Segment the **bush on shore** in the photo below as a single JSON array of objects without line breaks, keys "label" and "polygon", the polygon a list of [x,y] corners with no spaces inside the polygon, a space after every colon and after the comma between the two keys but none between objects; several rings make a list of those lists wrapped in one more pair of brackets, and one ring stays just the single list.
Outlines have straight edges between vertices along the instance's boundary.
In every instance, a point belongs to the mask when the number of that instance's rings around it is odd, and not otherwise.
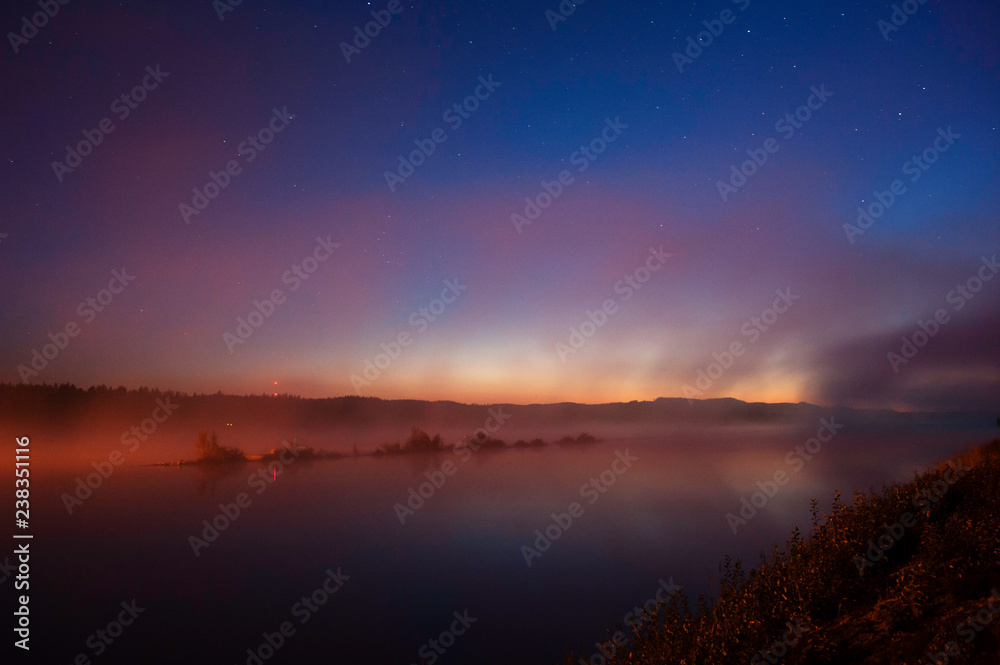
[{"label": "bush on shore", "polygon": [[[805,537],[796,528],[784,545],[762,554],[757,568],[748,571],[741,562],[725,558],[717,598],[699,597],[694,608],[683,592],[675,594],[643,623],[638,635],[626,625],[629,641],[606,661],[614,665],[760,663],[922,664],[939,662],[953,665],[995,663],[1000,652],[1000,604],[987,605],[1000,583],[1000,439],[958,455],[918,475],[913,481],[885,486],[880,492],[856,493],[848,506],[837,491],[830,514],[820,514],[814,498],[812,531]],[[987,614],[993,619],[988,625],[968,623]]]},{"label": "bush on shore", "polygon": [[246,461],[246,456],[244,452],[238,448],[221,446],[214,430],[210,437],[205,431],[199,431],[195,443],[195,447],[199,454],[196,463],[221,463],[239,461]]}]

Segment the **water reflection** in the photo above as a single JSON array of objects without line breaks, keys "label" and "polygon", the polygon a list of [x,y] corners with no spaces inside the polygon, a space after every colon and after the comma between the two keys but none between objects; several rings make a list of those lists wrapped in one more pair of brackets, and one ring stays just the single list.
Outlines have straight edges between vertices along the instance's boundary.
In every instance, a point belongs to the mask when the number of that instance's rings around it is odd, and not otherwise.
[{"label": "water reflection", "polygon": [[[40,475],[38,490],[38,626],[58,627],[60,638],[39,645],[39,657],[69,663],[120,603],[135,598],[147,610],[134,629],[108,648],[99,662],[245,663],[248,649],[289,618],[291,608],[320,583],[328,571],[341,569],[351,579],[284,644],[271,662],[419,663],[418,649],[445,628],[455,612],[469,611],[478,620],[442,658],[442,663],[552,663],[571,649],[593,651],[593,644],[662,579],[672,579],[691,596],[712,591],[723,555],[732,554],[755,564],[758,552],[782,541],[794,526],[808,526],[810,497],[827,506],[835,488],[849,491],[903,478],[915,464],[927,463],[986,436],[978,432],[879,431],[845,427],[734,536],[724,518],[757,483],[785,467],[785,453],[810,435],[810,426],[672,431],[659,439],[609,440],[589,445],[481,450],[466,457],[455,452],[295,461],[257,486],[264,464],[168,467],[122,467],[70,517],[59,499],[82,469]],[[575,502],[584,509],[529,568],[521,550]],[[195,554],[189,540],[242,493],[249,501],[208,546]],[[625,451],[637,460],[610,484],[601,477]],[[410,491],[431,484],[417,509],[407,504]],[[583,490],[594,478],[606,486],[593,503]],[[401,504],[413,511],[401,521],[395,506]]]}]

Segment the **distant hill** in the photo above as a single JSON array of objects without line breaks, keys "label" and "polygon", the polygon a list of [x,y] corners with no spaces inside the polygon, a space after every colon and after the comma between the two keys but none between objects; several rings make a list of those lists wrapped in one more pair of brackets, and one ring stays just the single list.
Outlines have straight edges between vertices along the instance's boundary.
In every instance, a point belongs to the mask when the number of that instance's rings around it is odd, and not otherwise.
[{"label": "distant hill", "polygon": [[363,428],[393,426],[405,434],[413,424],[446,423],[452,427],[471,430],[481,426],[489,407],[499,408],[515,422],[536,427],[582,428],[594,423],[614,426],[659,428],[665,425],[700,424],[726,425],[791,423],[837,413],[858,422],[894,424],[970,419],[991,423],[994,414],[967,414],[907,413],[822,407],[805,403],[750,403],[730,398],[699,400],[669,398],[621,403],[596,404],[562,403],[521,405],[505,404],[479,405],[446,401],[388,400],[372,397],[350,396],[316,399],[285,395],[262,395],[190,394],[167,390],[98,386],[85,389],[71,385],[0,384],[0,423],[68,430],[107,427],[111,430],[121,429],[121,424],[148,417],[158,398],[180,406],[171,418],[172,425],[201,429],[221,428],[235,422],[242,428],[281,429]]}]

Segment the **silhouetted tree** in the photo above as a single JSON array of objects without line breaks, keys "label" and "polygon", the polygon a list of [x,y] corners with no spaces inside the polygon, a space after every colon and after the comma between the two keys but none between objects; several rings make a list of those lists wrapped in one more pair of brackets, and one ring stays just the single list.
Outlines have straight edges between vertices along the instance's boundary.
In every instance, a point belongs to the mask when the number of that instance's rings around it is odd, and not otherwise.
[{"label": "silhouetted tree", "polygon": [[411,430],[411,434],[405,445],[406,450],[417,452],[442,450],[444,444],[440,434],[436,435],[432,438],[424,431],[414,425]]},{"label": "silhouetted tree", "polygon": [[237,448],[227,447],[220,446],[216,433],[213,431],[210,437],[203,431],[199,431],[195,444],[195,448],[200,453],[197,461],[208,463],[228,462],[237,461],[246,461],[246,454],[241,450]]}]

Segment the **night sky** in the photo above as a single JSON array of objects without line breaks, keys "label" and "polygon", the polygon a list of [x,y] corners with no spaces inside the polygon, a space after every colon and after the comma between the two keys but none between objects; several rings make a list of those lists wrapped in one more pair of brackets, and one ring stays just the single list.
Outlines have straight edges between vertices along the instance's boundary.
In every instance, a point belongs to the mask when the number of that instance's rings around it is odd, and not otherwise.
[{"label": "night sky", "polygon": [[474,402],[606,402],[689,396],[918,409],[996,408],[1000,387],[1000,231],[999,6],[993,1],[911,3],[895,12],[891,2],[580,3],[536,2],[209,2],[67,2],[49,19],[34,1],[4,3],[0,171],[0,381],[160,387],[194,392],[287,393],[315,397],[351,394]]}]

